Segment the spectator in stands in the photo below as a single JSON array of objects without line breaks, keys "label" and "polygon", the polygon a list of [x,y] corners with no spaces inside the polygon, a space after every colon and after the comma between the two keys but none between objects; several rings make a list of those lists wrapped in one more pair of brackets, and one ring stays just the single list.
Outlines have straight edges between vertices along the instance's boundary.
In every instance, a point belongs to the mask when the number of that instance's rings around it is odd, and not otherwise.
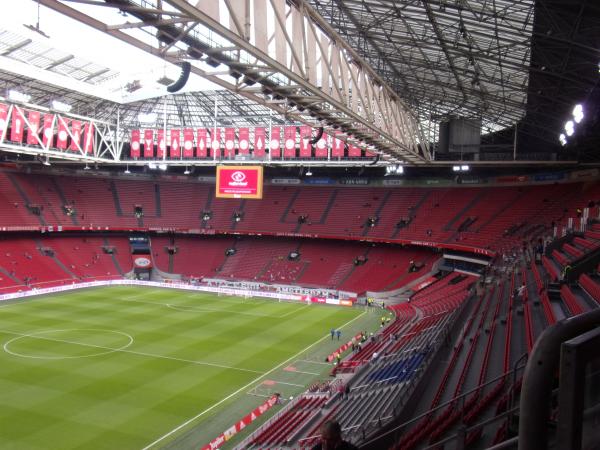
[{"label": "spectator in stands", "polygon": [[342,432],[341,425],[336,420],[331,420],[324,423],[321,427],[321,442],[314,446],[312,450],[358,450],[358,448],[352,444],[342,439]]}]

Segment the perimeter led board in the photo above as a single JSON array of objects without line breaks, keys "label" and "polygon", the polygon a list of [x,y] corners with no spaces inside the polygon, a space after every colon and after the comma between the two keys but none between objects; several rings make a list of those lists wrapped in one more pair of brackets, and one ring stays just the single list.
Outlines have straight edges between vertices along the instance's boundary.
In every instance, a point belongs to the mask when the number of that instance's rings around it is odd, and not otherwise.
[{"label": "perimeter led board", "polygon": [[263,166],[217,166],[216,181],[216,198],[262,199],[263,189]]}]

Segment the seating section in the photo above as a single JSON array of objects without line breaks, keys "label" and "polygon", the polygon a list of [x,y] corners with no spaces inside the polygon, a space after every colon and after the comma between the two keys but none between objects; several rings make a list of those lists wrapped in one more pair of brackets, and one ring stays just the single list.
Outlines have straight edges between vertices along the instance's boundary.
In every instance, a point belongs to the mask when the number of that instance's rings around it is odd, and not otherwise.
[{"label": "seating section", "polygon": [[[109,253],[105,253],[103,249],[106,245],[105,238],[95,237],[68,237],[48,236],[26,237],[4,237],[0,241],[0,275],[2,279],[0,285],[6,291],[48,287],[80,281],[117,278],[122,276]],[[122,271],[127,272],[132,269],[132,264],[126,237],[112,237],[109,246],[115,249],[115,257]]]},{"label": "seating section", "polygon": [[[292,233],[296,232],[333,237],[404,239],[432,242],[451,242],[505,252],[542,233],[549,232],[551,223],[566,215],[575,216],[575,210],[569,206],[565,214],[565,205],[588,203],[594,199],[595,189],[586,189],[584,184],[576,183],[539,186],[446,188],[305,186],[301,187],[265,185],[263,201],[214,198],[214,186],[193,181],[185,182],[170,180],[61,176],[0,172],[0,226],[71,225],[121,227],[156,227],[248,232]],[[65,203],[75,208],[76,215],[67,215],[63,209]],[[41,206],[41,212],[38,216],[27,208],[31,205]],[[136,217],[132,210],[136,206],[142,207],[143,217]],[[596,230],[590,230],[589,240],[600,235]],[[209,220],[202,220],[202,212],[210,212]],[[374,227],[367,224],[368,218],[375,218]],[[234,213],[241,214],[240,220],[234,220]],[[303,224],[297,220],[304,215]],[[470,219],[465,228],[465,218]]]}]

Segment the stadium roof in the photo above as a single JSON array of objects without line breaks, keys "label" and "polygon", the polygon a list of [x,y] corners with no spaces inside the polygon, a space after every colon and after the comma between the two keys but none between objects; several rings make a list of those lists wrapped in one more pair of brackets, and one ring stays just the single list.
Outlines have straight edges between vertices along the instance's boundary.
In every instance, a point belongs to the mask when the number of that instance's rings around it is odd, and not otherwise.
[{"label": "stadium roof", "polygon": [[[314,80],[305,72],[306,84],[294,84],[303,78],[275,64],[269,66],[254,56],[234,34],[225,32],[184,0],[149,1],[119,0],[41,0],[0,19],[0,81],[5,90],[18,86],[29,91],[33,102],[44,106],[57,97],[71,103],[78,114],[114,120],[117,110],[122,127],[139,127],[138,114],[158,108],[161,115],[166,104],[169,126],[210,126],[215,119],[215,98],[219,126],[240,126],[292,122],[349,126],[348,136],[364,136],[364,142],[382,151],[382,156],[420,164],[432,160],[430,143],[436,143],[438,122],[459,116],[482,121],[483,140],[510,148],[513,144],[513,126],[518,123],[519,144],[539,149],[551,159],[560,151],[557,138],[575,103],[590,100],[589,112],[598,106],[591,104],[598,85],[598,63],[600,59],[600,6],[585,0],[466,0],[289,0],[282,26],[293,22],[295,9],[302,12],[305,22],[313,22],[318,45],[325,35],[340,52],[336,63],[331,49],[324,52],[331,56],[330,65],[347,61],[349,73],[355,64],[368,81],[352,78],[348,90],[354,98],[359,92],[384,95],[384,107],[368,118],[336,109],[345,92],[332,92],[320,98],[325,71]],[[185,93],[163,97],[165,85],[177,78],[179,69],[174,64],[197,55]],[[394,104],[406,128],[385,129],[387,105]],[[204,3],[221,4],[220,22],[232,28],[236,25],[230,2],[214,0]],[[259,71],[258,85],[245,81],[252,72],[243,73],[248,68]],[[270,22],[278,18],[275,9],[268,7],[269,33],[277,34]],[[295,52],[289,35],[288,40],[293,68]],[[212,57],[229,66],[211,67]],[[35,6],[40,4],[53,8],[36,12]],[[232,81],[232,72],[239,70],[243,76]],[[372,106],[361,97],[362,110]],[[251,5],[269,4],[261,0],[251,0]],[[417,129],[410,124],[413,116],[418,122]],[[61,42],[52,36],[65,33]],[[258,39],[253,31],[247,41]],[[218,85],[231,91],[214,90]],[[273,51],[271,37],[267,51]],[[200,53],[195,42],[203,44]],[[86,31],[95,28],[93,37]],[[314,103],[301,104],[305,98]],[[598,160],[593,154],[586,160]],[[319,67],[325,66],[316,56]]]}]

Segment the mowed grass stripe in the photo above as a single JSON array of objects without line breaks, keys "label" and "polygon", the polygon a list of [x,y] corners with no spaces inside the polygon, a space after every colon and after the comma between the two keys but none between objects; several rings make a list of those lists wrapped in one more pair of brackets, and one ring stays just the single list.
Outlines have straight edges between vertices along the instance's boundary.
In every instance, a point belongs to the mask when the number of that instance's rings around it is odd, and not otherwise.
[{"label": "mowed grass stripe", "polygon": [[[67,450],[101,448],[138,449],[175,428],[190,417],[210,408],[323,336],[331,326],[339,326],[358,315],[358,311],[336,308],[316,307],[272,301],[211,296],[183,291],[122,287],[72,292],[14,303],[0,310],[0,328],[22,334],[61,329],[109,329],[131,334],[135,340],[127,350],[138,353],[117,352],[102,356],[65,360],[36,360],[0,353],[0,449],[44,449],[50,446]],[[213,312],[176,311],[166,307],[166,303],[196,306],[222,310]],[[200,361],[254,371],[258,373],[194,364],[188,361]],[[47,341],[47,354],[57,354],[56,342]],[[2,345],[14,336],[0,331]],[[37,338],[36,351],[45,348]],[[141,299],[150,304],[123,301]],[[252,312],[258,315],[241,315],[234,312]]]}]

